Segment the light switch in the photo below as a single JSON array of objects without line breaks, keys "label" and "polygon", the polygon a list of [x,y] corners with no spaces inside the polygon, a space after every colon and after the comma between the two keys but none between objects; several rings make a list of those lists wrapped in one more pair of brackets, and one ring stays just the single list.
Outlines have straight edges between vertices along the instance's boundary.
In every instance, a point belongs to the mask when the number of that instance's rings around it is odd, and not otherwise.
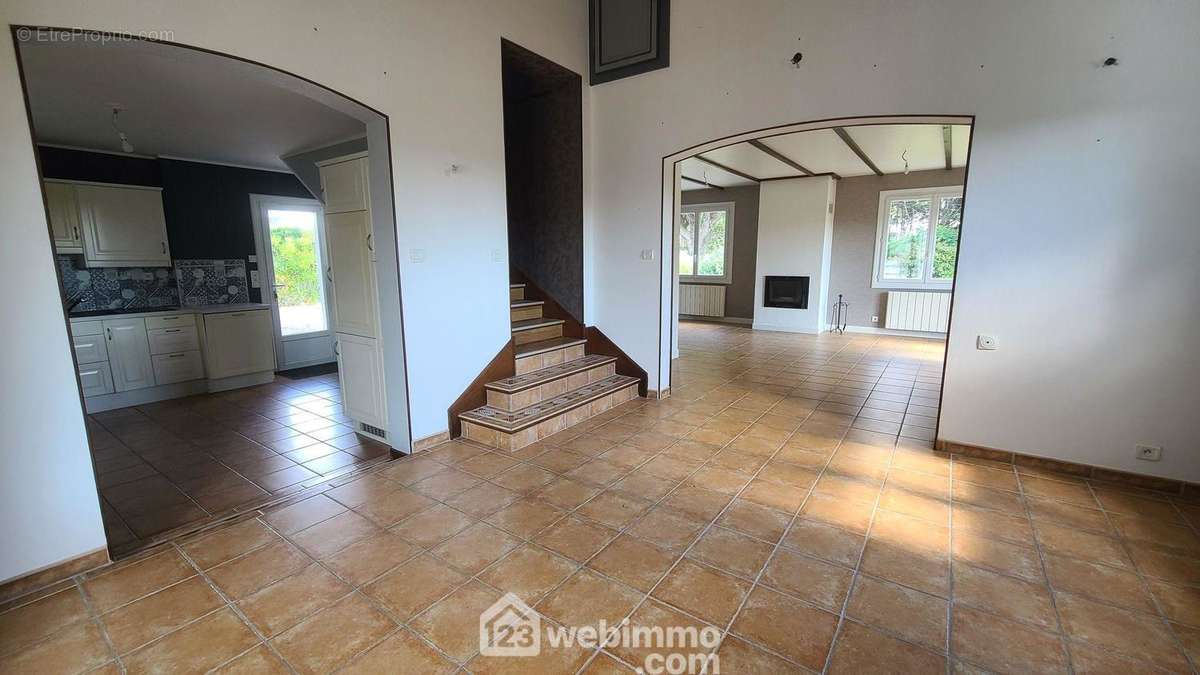
[{"label": "light switch", "polygon": [[500,263],[504,261],[504,257],[503,252],[499,249],[492,249],[491,254],[492,262]]},{"label": "light switch", "polygon": [[410,251],[410,261],[414,263],[423,263],[425,260],[425,249],[413,248]]},{"label": "light switch", "polygon": [[642,249],[640,256],[642,260],[647,261],[652,261],[655,257],[655,253],[654,249]]},{"label": "light switch", "polygon": [[250,263],[257,263],[257,256],[255,255],[248,255],[247,261]]},{"label": "light switch", "polygon": [[250,282],[250,288],[260,288],[259,270],[249,270]]}]

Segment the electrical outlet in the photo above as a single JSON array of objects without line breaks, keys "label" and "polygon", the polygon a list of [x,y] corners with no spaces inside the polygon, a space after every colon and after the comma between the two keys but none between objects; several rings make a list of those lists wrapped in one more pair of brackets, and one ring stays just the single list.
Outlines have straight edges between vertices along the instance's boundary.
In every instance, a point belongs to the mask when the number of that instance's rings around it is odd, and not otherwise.
[{"label": "electrical outlet", "polygon": [[872,315],[871,319],[872,323],[878,323],[879,321],[879,316],[877,315]]},{"label": "electrical outlet", "polygon": [[1162,448],[1158,446],[1139,444],[1135,446],[1135,457],[1140,460],[1149,461],[1161,461]]},{"label": "electrical outlet", "polygon": [[977,335],[977,350],[996,350],[998,347],[997,341],[995,337],[987,335]]}]

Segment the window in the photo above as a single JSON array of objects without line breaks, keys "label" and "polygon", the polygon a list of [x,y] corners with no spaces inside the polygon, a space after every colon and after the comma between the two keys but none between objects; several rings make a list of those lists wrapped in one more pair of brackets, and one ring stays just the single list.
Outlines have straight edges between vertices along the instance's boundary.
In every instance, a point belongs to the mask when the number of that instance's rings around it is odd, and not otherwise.
[{"label": "window", "polygon": [[727,284],[731,282],[732,244],[734,221],[734,203],[726,203],[685,205],[681,207],[678,241],[678,268],[680,280],[684,282],[710,282]]},{"label": "window", "polygon": [[879,288],[944,289],[952,285],[957,252],[963,200],[962,186],[945,187],[884,191],[880,192],[880,200],[873,280],[873,286]]}]

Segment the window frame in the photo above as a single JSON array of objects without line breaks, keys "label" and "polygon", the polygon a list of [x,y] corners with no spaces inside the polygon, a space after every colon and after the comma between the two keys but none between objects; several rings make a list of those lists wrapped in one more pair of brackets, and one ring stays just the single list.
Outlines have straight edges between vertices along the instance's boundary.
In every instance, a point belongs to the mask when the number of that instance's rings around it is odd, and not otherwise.
[{"label": "window frame", "polygon": [[[724,256],[724,274],[720,276],[695,274],[687,275],[679,273],[678,278],[681,283],[696,283],[721,284],[728,285],[732,283],[733,251],[735,220],[735,202],[720,202],[681,204],[675,240],[676,257],[675,264],[677,270],[679,269],[680,235],[683,225],[683,213],[693,212],[725,210],[726,214],[726,234]],[[699,240],[698,236],[694,238],[698,247]],[[693,260],[697,260],[699,256],[693,256]],[[698,215],[696,221],[699,226]]]},{"label": "window frame", "polygon": [[[933,265],[936,249],[936,230],[940,207],[940,199],[947,197],[964,197],[964,186],[960,185],[888,190],[880,190],[877,217],[877,229],[874,247],[874,257],[872,271],[872,288],[916,290],[950,290],[954,284],[954,278],[946,279],[937,279],[933,278]],[[883,275],[884,271],[887,229],[887,206],[890,199],[927,197],[931,198],[930,229],[928,233],[926,255],[923,277],[919,279],[885,279]],[[962,224],[960,219],[960,232]]]}]

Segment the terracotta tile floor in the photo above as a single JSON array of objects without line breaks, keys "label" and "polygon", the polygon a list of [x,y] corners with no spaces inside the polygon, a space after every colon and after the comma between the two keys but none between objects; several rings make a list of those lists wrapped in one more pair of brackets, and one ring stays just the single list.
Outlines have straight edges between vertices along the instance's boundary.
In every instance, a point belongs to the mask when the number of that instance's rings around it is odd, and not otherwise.
[{"label": "terracotta tile floor", "polygon": [[110,548],[117,554],[138,548],[174,529],[197,523],[302,487],[302,483],[352,470],[390,456],[385,446],[355,434],[341,408],[337,373],[294,379],[280,375],[273,384],[96,413],[88,416],[88,431],[101,494],[102,512]]},{"label": "terracotta tile floor", "polygon": [[[1194,672],[1200,648],[1200,506],[1010,465],[936,454],[900,428],[884,432],[854,426],[872,393],[908,394],[907,407],[933,408],[940,345],[916,340],[763,334],[719,326],[685,325],[673,399],[631,402],[514,455],[456,441],[328,486],[323,493],[167,546],[0,609],[0,672],[203,672],[627,672],[642,665],[647,650],[621,645],[597,651],[547,647],[535,658],[488,658],[478,655],[478,614],[507,591],[515,592],[552,624],[628,619],[635,627],[714,626],[723,637],[717,652],[721,673],[848,672]],[[835,392],[863,398],[848,409],[821,408]]]}]

